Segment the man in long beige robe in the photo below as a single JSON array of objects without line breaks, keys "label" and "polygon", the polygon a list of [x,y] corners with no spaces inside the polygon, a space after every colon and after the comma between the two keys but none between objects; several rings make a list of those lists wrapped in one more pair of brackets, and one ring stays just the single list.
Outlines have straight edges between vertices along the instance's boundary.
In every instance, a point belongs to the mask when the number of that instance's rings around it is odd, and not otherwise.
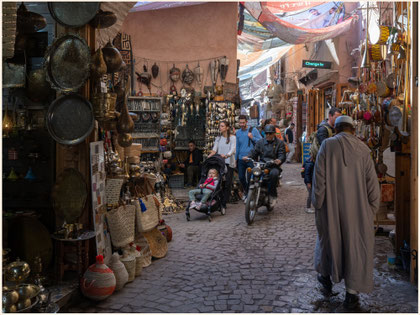
[{"label": "man in long beige robe", "polygon": [[355,308],[358,303],[358,292],[370,292],[373,288],[374,229],[374,215],[378,209],[380,200],[380,190],[376,172],[370,153],[370,149],[354,135],[353,120],[348,116],[341,116],[336,119],[335,126],[337,135],[324,141],[321,146],[316,161],[312,187],[312,202],[316,210],[315,216],[318,234],[315,252],[315,268],[319,274],[318,279],[326,290],[330,292],[332,288],[331,277],[333,282],[337,283],[344,279],[346,287],[346,299],[342,305],[346,308]]}]

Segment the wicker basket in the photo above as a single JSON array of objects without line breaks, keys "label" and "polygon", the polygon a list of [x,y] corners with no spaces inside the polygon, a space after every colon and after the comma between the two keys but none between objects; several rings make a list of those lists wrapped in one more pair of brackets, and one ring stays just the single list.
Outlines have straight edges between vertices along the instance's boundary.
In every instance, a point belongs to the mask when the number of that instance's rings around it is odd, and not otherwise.
[{"label": "wicker basket", "polygon": [[135,244],[141,247],[141,252],[140,250],[142,264],[143,268],[148,267],[152,262],[152,257],[150,247],[146,239],[141,233],[137,233],[139,234],[136,236]]},{"label": "wicker basket", "polygon": [[122,247],[134,241],[135,230],[135,226],[136,208],[134,205],[126,205],[110,211],[106,214],[108,225],[110,232],[112,244],[116,247]]},{"label": "wicker basket", "polygon": [[157,228],[154,229],[148,232],[143,233],[144,236],[147,240],[150,247],[152,257],[157,258],[162,258],[166,256],[168,250],[168,246],[166,238]]},{"label": "wicker basket", "polygon": [[145,232],[151,230],[157,226],[159,222],[159,210],[156,205],[155,200],[157,200],[153,195],[149,195],[141,199],[146,208],[146,211],[142,212],[139,200],[134,201],[135,209],[135,217],[137,229],[138,232]]},{"label": "wicker basket", "polygon": [[124,265],[128,273],[128,282],[132,282],[135,278],[136,264],[136,258],[128,253],[127,251],[124,251],[123,257],[120,258],[120,260]]},{"label": "wicker basket", "polygon": [[114,273],[116,280],[116,284],[115,291],[122,289],[127,282],[128,280],[128,273],[126,268],[124,264],[120,261],[120,257],[118,253],[114,253],[111,258],[111,261],[109,265],[110,268]]},{"label": "wicker basket", "polygon": [[141,248],[139,246],[137,250],[137,246],[132,246],[130,250],[130,254],[136,258],[135,277],[140,276],[142,271],[143,265],[141,257],[141,253],[139,249]]},{"label": "wicker basket", "polygon": [[138,143],[134,143],[130,146],[125,148],[124,149],[125,156],[132,157],[139,157],[141,154],[142,148],[142,144]]}]

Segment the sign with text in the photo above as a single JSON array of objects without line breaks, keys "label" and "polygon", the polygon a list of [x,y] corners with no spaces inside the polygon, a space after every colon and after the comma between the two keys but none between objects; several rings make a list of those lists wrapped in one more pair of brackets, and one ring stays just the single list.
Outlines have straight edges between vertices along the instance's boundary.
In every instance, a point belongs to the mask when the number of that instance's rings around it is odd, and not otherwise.
[{"label": "sign with text", "polygon": [[332,63],[333,62],[325,61],[307,60],[302,60],[302,67],[309,68],[329,69],[331,69]]}]

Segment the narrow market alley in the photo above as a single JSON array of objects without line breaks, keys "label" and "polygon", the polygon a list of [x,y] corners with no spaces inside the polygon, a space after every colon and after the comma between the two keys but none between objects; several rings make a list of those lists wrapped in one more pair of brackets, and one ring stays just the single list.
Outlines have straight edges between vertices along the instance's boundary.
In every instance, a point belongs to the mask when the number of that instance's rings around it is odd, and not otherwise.
[{"label": "narrow market alley", "polygon": [[[172,313],[225,312],[273,312],[286,313],[319,312],[323,313],[334,312],[343,300],[345,291],[343,282],[333,287],[334,296],[325,298],[319,289],[313,265],[313,253],[315,244],[316,232],[313,214],[308,214],[304,212],[307,193],[300,174],[300,164],[284,164],[282,185],[279,190],[279,200],[272,214],[261,209],[251,227],[246,224],[244,216],[244,207],[241,202],[229,205],[225,216],[215,214],[210,224],[205,215],[197,212],[191,212],[192,220],[187,222],[184,213],[165,215],[164,220],[173,228],[173,238],[166,257],[155,261],[148,267],[143,269],[143,274],[104,301],[95,303],[84,298],[66,311],[73,312],[168,312]],[[418,313],[417,290],[409,281],[408,276],[401,271],[389,269],[386,262],[386,254],[393,249],[387,236],[376,236],[375,268],[374,272],[375,290],[370,294],[360,294],[360,312]]]}]

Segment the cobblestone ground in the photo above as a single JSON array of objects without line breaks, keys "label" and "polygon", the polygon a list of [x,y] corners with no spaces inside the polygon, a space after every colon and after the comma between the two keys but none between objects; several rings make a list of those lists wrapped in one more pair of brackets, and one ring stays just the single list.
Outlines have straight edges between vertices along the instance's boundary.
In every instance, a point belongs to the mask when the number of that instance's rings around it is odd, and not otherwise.
[{"label": "cobblestone ground", "polygon": [[[210,223],[203,214],[193,211],[191,223],[186,221],[184,213],[165,216],[165,221],[173,228],[173,240],[169,245],[169,251],[165,258],[154,261],[151,266],[143,269],[143,274],[104,301],[95,303],[84,300],[76,306],[70,308],[68,312],[195,312],[276,312],[280,313],[323,312],[334,312],[343,300],[345,291],[343,283],[334,285],[335,295],[326,299],[320,291],[313,265],[313,255],[316,232],[313,214],[304,213],[307,193],[299,174],[300,164],[285,164],[284,168],[282,186],[279,191],[279,200],[274,211],[269,214],[262,208],[251,226],[246,225],[244,214],[244,205],[241,203],[229,205],[225,216],[216,213]],[[388,270],[386,263],[386,254],[392,247],[387,237],[380,236],[376,238],[375,277],[375,289],[371,294],[360,294],[361,305],[360,312],[395,312],[418,313],[417,289],[408,282],[408,276],[398,271]]]}]

